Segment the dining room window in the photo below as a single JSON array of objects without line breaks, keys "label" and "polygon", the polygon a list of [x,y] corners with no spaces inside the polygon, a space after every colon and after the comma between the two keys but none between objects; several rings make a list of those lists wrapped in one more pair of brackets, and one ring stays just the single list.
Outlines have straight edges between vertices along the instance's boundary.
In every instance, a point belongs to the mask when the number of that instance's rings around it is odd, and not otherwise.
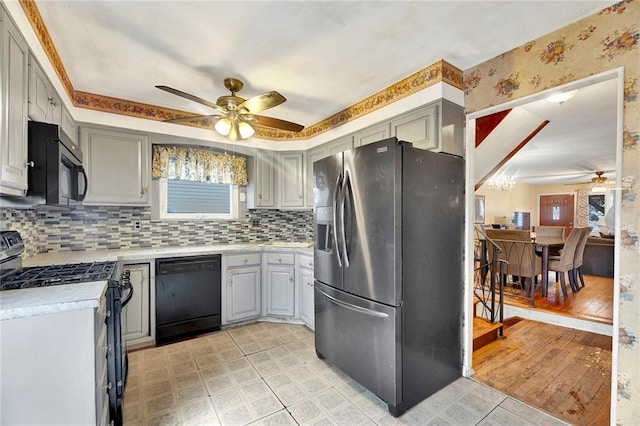
[{"label": "dining room window", "polygon": [[599,222],[605,215],[605,194],[590,194],[588,197],[588,223],[590,227],[596,228]]}]

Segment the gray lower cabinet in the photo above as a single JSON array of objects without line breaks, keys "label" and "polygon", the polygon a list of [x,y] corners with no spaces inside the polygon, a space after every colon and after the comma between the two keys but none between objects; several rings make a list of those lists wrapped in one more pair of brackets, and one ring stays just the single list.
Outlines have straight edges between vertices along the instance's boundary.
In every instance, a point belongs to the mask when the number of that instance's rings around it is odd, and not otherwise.
[{"label": "gray lower cabinet", "polygon": [[27,131],[28,107],[28,46],[21,33],[0,4],[0,62],[0,193],[10,195],[21,196],[25,194],[28,187],[28,171],[27,167],[28,157]]},{"label": "gray lower cabinet", "polygon": [[264,311],[264,315],[268,316],[285,317],[295,317],[295,256],[294,252],[269,252],[265,253],[266,259],[266,278],[264,293],[264,297],[266,304]]},{"label": "gray lower cabinet", "polygon": [[314,287],[313,264],[313,256],[299,254],[298,257],[297,282],[299,290],[299,317],[301,321],[311,329],[314,330],[314,320],[315,316],[314,309]]},{"label": "gray lower cabinet", "polygon": [[133,297],[125,307],[122,313],[123,334],[126,341],[134,343],[151,339],[150,318],[150,263],[138,263],[136,264],[125,264],[122,269],[130,271],[130,278],[133,291]]},{"label": "gray lower cabinet", "polygon": [[222,311],[222,324],[246,320],[259,317],[261,313],[261,252],[233,255],[223,255],[222,260]]},{"label": "gray lower cabinet", "polygon": [[0,337],[0,348],[12,348],[2,352],[0,359],[0,369],[2,376],[0,383],[0,405],[2,409],[0,416],[2,424],[58,425],[108,425],[107,365],[106,354],[108,349],[106,326],[106,293],[102,293],[99,307],[58,312],[2,321]]}]

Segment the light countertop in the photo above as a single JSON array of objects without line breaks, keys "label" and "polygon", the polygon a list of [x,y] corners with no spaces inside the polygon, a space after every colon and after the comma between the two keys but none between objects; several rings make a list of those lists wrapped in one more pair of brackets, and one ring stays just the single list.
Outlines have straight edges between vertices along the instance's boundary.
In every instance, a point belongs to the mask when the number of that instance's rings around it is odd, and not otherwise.
[{"label": "light countertop", "polygon": [[[23,267],[41,266],[90,262],[121,261],[128,263],[143,261],[153,261],[157,258],[240,253],[250,251],[294,251],[306,254],[313,254],[312,243],[290,242],[264,242],[260,243],[226,244],[195,246],[151,248],[134,248],[110,250],[66,251],[39,254],[23,260]],[[99,282],[80,283],[46,287],[1,291],[0,296],[0,320],[7,320],[79,309],[97,308],[106,286],[106,281]]]},{"label": "light countertop", "polygon": [[90,262],[117,261],[128,262],[146,260],[153,260],[157,258],[221,254],[228,254],[237,252],[256,251],[274,251],[293,250],[313,254],[313,249],[311,243],[287,242],[271,242],[266,243],[219,244],[211,245],[174,247],[144,248],[111,249],[80,251],[66,251],[43,253],[28,258],[23,261],[24,267]]},{"label": "light countertop", "polygon": [[0,296],[0,320],[8,320],[74,310],[98,308],[107,285],[107,281],[98,281],[96,282],[78,283],[46,287],[1,291]]}]

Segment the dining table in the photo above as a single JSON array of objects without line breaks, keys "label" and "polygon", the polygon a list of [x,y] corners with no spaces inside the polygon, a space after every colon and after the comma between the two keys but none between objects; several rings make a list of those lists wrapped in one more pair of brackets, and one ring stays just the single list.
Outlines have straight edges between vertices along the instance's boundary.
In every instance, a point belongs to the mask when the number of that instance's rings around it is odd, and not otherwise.
[{"label": "dining table", "polygon": [[[542,296],[547,298],[549,266],[549,254],[551,249],[557,250],[562,249],[565,243],[565,239],[560,237],[539,237],[532,239],[536,248],[536,252],[540,252],[541,256],[542,291]],[[531,300],[533,304],[535,286],[532,286],[531,295]]]}]

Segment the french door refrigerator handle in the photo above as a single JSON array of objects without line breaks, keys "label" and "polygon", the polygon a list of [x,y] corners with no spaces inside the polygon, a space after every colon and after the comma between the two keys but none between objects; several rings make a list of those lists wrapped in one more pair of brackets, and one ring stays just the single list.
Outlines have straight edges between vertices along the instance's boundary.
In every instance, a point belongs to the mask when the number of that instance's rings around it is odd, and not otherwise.
[{"label": "french door refrigerator handle", "polygon": [[316,287],[316,288],[321,294],[332,302],[344,308],[352,310],[356,312],[365,314],[367,315],[385,319],[390,317],[387,313],[377,311],[367,308],[351,304],[340,300],[328,294],[322,290]]},{"label": "french door refrigerator handle", "polygon": [[338,242],[338,230],[339,224],[337,218],[337,210],[339,201],[341,197],[342,173],[340,173],[336,181],[334,193],[333,208],[333,225],[334,227],[333,232],[333,236],[334,246],[336,251],[338,262],[339,267],[342,268],[342,262],[341,255]]},{"label": "french door refrigerator handle", "polygon": [[345,210],[346,206],[345,201],[349,190],[350,184],[350,179],[348,171],[345,170],[345,177],[343,182],[341,194],[340,209],[340,214],[342,245],[343,258],[345,267],[349,267],[349,263],[350,265],[346,242],[345,221]]}]

